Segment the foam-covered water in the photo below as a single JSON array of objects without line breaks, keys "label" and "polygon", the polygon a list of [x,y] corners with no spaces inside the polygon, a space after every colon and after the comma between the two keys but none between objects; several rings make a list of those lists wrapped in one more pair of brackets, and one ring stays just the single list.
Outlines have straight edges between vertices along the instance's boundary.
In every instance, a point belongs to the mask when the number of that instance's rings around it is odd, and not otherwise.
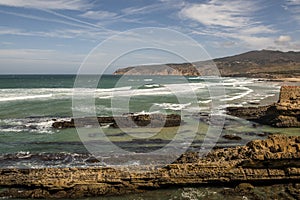
[{"label": "foam-covered water", "polygon": [[[277,100],[280,84],[273,82],[266,83],[256,79],[242,78],[224,78],[206,77],[148,76],[125,76],[127,77],[104,75],[97,84],[97,88],[91,88],[90,84],[98,80],[96,76],[87,76],[83,79],[87,82],[79,88],[72,88],[77,76],[67,75],[2,75],[0,79],[0,156],[8,158],[3,160],[2,165],[25,164],[24,160],[35,158],[36,165],[30,162],[26,163],[32,167],[41,166],[37,154],[45,157],[47,153],[52,154],[60,153],[72,162],[69,155],[78,154],[88,155],[75,129],[69,129],[57,130],[52,128],[52,123],[56,120],[69,120],[73,114],[71,108],[89,116],[92,109],[88,106],[73,107],[72,100],[75,91],[84,94],[93,94],[95,101],[95,111],[98,116],[110,116],[114,113],[123,113],[127,112],[140,113],[179,113],[183,110],[188,119],[193,120],[193,117],[201,112],[209,112],[216,98],[221,102],[216,109],[221,115],[227,106],[244,106],[262,104],[266,104]],[[133,144],[133,139],[120,131],[106,127],[111,139],[117,142],[125,142],[127,147]],[[157,136],[146,148],[151,149],[158,145],[158,141],[162,140],[171,141],[173,128],[164,132],[161,136]],[[115,104],[112,108],[112,102],[115,98],[120,100],[129,99],[129,111],[120,104]],[[211,90],[224,87],[225,95],[217,94],[211,98]],[[237,130],[235,121],[227,121],[228,132]],[[198,136],[199,142],[204,135],[200,131]],[[181,135],[188,135],[188,126]],[[240,143],[245,143],[251,136],[247,138]],[[8,162],[11,157],[15,162]],[[52,162],[53,166],[59,162]],[[203,128],[205,130],[206,125],[202,124]],[[137,165],[138,160],[132,163]],[[21,157],[21,163],[17,162]],[[249,126],[242,123],[244,127]],[[80,163],[76,161],[75,165]]]}]

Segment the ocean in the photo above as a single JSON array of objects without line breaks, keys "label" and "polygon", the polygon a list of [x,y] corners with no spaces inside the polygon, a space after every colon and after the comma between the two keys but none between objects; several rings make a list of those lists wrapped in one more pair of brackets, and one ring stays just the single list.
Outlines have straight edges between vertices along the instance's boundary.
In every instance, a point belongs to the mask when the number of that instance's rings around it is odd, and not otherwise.
[{"label": "ocean", "polygon": [[[71,167],[104,166],[109,165],[112,157],[116,157],[116,153],[109,149],[105,152],[97,151],[97,158],[102,158],[95,162],[93,151],[100,146],[109,148],[110,142],[118,147],[136,155],[140,152],[150,152],[165,148],[176,137],[176,148],[184,149],[181,144],[192,139],[186,150],[198,150],[202,148],[232,146],[245,144],[249,141],[257,138],[262,139],[262,135],[266,136],[270,133],[281,133],[293,135],[299,133],[299,129],[294,128],[286,129],[278,129],[260,125],[255,125],[251,122],[226,115],[225,110],[227,106],[254,106],[270,104],[277,101],[280,87],[282,83],[249,78],[232,78],[167,76],[127,76],[103,75],[99,81],[96,75],[86,75],[79,77],[75,75],[0,75],[0,167],[10,168]],[[184,119],[185,123],[182,129],[172,127],[154,131],[147,128],[135,129],[133,134],[126,134],[126,130],[108,127],[102,127],[105,138],[95,136],[96,130],[86,132],[72,128],[68,129],[55,129],[51,127],[55,121],[64,120],[69,120],[74,116],[104,116],[121,115],[125,113],[153,113],[180,114]],[[210,125],[205,118],[212,110],[225,119],[221,132],[217,139],[211,140],[206,134],[209,129]],[[144,163],[138,156],[133,159],[122,158],[117,165],[139,165]],[[232,134],[242,137],[237,141],[230,141],[219,136],[226,134]],[[173,196],[187,194],[188,189],[176,189],[168,191]],[[151,194],[161,196],[165,192],[157,191]],[[203,139],[208,142],[212,141],[215,143],[204,146]],[[200,192],[209,193],[209,189],[202,188]],[[93,107],[89,105],[91,99],[85,100],[85,96],[92,99]],[[196,131],[191,127],[196,124]],[[136,195],[128,198],[138,198]],[[218,104],[213,103],[217,100]]]}]

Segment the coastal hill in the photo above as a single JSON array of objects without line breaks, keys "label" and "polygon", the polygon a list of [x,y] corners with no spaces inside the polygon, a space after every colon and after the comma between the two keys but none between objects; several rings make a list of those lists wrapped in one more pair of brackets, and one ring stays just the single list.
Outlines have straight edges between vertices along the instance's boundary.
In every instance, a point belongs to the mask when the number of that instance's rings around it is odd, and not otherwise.
[{"label": "coastal hill", "polygon": [[113,73],[119,75],[123,74],[132,75],[174,75],[197,76],[211,75],[210,70],[214,62],[218,68],[222,76],[237,77],[250,77],[273,78],[285,78],[300,77],[300,52],[295,52],[291,51],[287,52],[264,50],[259,51],[252,51],[237,55],[221,58],[213,59],[213,61],[202,61],[190,63],[169,64],[161,65],[147,65],[135,66],[119,69]]}]

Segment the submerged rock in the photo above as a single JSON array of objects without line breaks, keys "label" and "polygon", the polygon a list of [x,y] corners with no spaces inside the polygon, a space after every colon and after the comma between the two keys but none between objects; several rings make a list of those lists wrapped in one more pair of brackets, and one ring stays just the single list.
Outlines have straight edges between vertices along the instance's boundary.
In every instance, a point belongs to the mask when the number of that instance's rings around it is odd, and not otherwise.
[{"label": "submerged rock", "polygon": [[273,105],[257,107],[230,107],[226,109],[228,114],[256,122],[262,124],[270,125],[274,127],[300,127],[300,86],[281,86],[279,101]]},{"label": "submerged rock", "polygon": [[228,134],[227,135],[223,135],[222,137],[229,140],[241,140],[242,138],[236,135]]}]

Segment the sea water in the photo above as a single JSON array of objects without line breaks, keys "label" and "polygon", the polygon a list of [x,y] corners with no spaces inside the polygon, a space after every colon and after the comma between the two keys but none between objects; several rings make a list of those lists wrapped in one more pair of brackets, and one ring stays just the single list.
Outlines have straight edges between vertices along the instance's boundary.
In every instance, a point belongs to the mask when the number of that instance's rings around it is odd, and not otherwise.
[{"label": "sea water", "polygon": [[[94,135],[90,133],[86,134],[87,141],[75,128],[65,129],[52,129],[53,122],[59,120],[70,120],[76,112],[83,116],[91,114],[91,108],[85,104],[75,107],[74,100],[78,87],[88,94],[92,94],[94,105],[93,109],[95,116],[110,116],[125,113],[146,113],[183,114],[186,122],[180,132],[177,127],[164,128],[148,138],[147,134],[157,130],[146,128],[136,129],[135,135],[128,135],[121,129],[106,127],[102,127],[109,141],[130,152],[148,152],[163,148],[178,134],[178,141],[184,141],[189,139],[191,133],[196,134],[190,147],[191,150],[199,150],[209,126],[205,121],[201,121],[196,131],[191,129],[188,123],[198,121],[200,116],[204,116],[212,110],[213,102],[217,99],[219,103],[215,109],[221,115],[227,117],[220,134],[234,134],[243,138],[238,141],[228,141],[220,137],[215,146],[229,146],[242,145],[253,139],[261,138],[262,133],[277,133],[293,135],[299,133],[299,129],[295,128],[285,129],[277,129],[266,126],[256,125],[248,121],[226,115],[225,110],[227,106],[252,106],[267,105],[277,101],[281,83],[248,78],[186,77],[178,76],[123,76],[105,75],[101,76],[89,75],[78,77],[74,75],[0,75],[0,167],[12,168],[69,167],[106,166],[105,159],[109,154],[103,155],[103,159],[98,162],[91,162],[93,156],[86,145],[96,141]],[[184,188],[159,191],[151,191],[144,194],[139,194],[124,196],[121,199],[149,199],[148,196],[154,196],[158,199],[197,199],[206,198],[217,199],[221,198],[217,192],[223,188]],[[136,165],[143,164],[141,160],[124,159],[123,165]],[[212,97],[213,90],[224,89],[224,93],[215,93]],[[105,146],[107,141],[101,141],[101,137],[96,140]],[[118,104],[124,100],[129,105]],[[120,199],[119,197],[107,197],[107,199]]]},{"label": "sea water", "polygon": [[[83,142],[76,129],[52,129],[53,122],[57,120],[69,120],[74,114],[79,112],[82,116],[89,116],[91,109],[83,104],[78,107],[74,106],[74,97],[79,80],[84,82],[79,86],[84,87],[84,92],[93,93],[95,116],[110,116],[125,113],[171,113],[180,114],[184,113],[185,121],[200,120],[196,117],[201,113],[209,113],[212,109],[214,98],[218,99],[218,112],[226,117],[225,126],[222,134],[235,134],[241,136],[242,140],[230,142],[230,146],[243,144],[252,139],[258,138],[257,133],[268,132],[285,132],[293,135],[299,129],[275,129],[265,126],[253,128],[252,123],[235,117],[226,116],[225,110],[227,106],[253,106],[270,104],[277,101],[281,82],[266,82],[258,79],[242,78],[191,77],[175,76],[126,76],[104,75],[100,76],[90,75],[85,75],[79,78],[74,75],[0,75],[0,151],[1,167],[8,167],[18,166],[25,167],[62,166],[69,165],[74,166],[83,164],[89,152]],[[139,136],[151,130],[139,129],[137,138],[124,134],[124,130],[110,128],[106,128],[105,132],[110,141],[115,142],[128,149],[138,152],[147,149],[158,149],[170,142],[177,132],[177,128],[164,128],[144,144]],[[201,146],[196,142],[203,140],[209,125],[202,121],[196,131],[194,149]],[[187,125],[178,138],[185,140],[189,136],[189,132],[195,132]],[[48,160],[46,165],[42,158],[48,154],[60,157],[55,161]],[[211,96],[211,90],[218,88],[224,89],[224,93],[218,93],[219,96]],[[219,146],[226,146],[229,142],[220,137]],[[35,162],[29,159],[18,160],[17,158],[32,158],[35,154]],[[123,99],[128,105],[120,104]],[[92,88],[88,83],[96,83]]]}]

